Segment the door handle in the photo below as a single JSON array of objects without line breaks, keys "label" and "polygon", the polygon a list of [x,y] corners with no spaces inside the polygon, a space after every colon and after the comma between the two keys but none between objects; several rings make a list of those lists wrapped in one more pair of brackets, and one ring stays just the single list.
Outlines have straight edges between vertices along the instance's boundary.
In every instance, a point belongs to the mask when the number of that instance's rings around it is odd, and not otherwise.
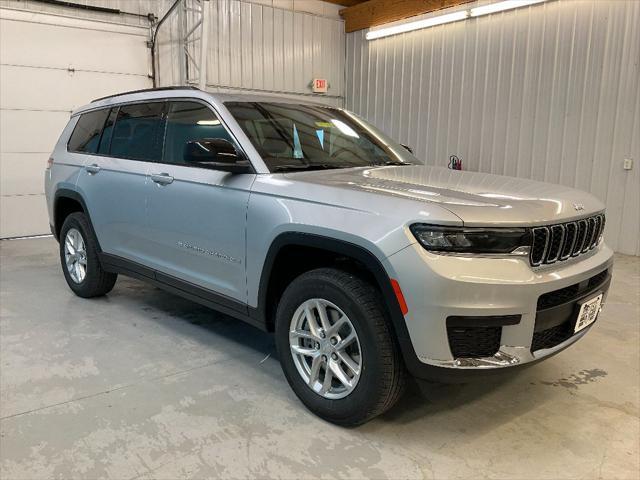
[{"label": "door handle", "polygon": [[85,166],[85,170],[91,175],[96,174],[101,170],[101,167],[95,163],[90,165]]},{"label": "door handle", "polygon": [[158,173],[156,174],[151,174],[151,177],[152,181],[160,185],[166,185],[170,184],[174,181],[174,177],[173,177],[166,173]]}]

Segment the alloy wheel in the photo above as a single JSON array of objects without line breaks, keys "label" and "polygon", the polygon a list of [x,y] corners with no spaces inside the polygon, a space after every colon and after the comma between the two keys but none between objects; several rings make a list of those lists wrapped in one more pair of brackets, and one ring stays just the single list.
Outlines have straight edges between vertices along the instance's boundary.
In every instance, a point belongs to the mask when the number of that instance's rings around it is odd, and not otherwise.
[{"label": "alloy wheel", "polygon": [[81,233],[76,228],[72,228],[67,231],[64,242],[64,252],[66,267],[69,274],[73,281],[78,284],[83,282],[86,276],[87,270],[87,255],[85,243]]},{"label": "alloy wheel", "polygon": [[314,298],[303,302],[295,312],[290,324],[289,341],[291,353],[296,367],[304,382],[317,394],[328,399],[340,399],[350,394],[356,386],[362,371],[362,353],[358,336],[352,323],[346,314],[334,304],[324,299]]}]

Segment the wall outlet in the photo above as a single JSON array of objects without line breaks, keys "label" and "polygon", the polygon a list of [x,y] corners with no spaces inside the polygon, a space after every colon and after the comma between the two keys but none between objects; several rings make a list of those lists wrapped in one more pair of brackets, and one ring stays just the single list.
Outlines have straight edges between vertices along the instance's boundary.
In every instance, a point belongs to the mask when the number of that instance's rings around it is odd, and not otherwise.
[{"label": "wall outlet", "polygon": [[623,169],[626,170],[631,170],[633,167],[633,159],[627,158],[625,158],[623,164]]}]

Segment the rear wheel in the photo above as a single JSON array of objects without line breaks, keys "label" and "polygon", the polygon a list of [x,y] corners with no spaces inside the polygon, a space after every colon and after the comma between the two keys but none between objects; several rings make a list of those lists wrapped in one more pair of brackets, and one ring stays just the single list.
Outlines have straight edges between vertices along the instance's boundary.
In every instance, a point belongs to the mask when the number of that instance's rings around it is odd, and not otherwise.
[{"label": "rear wheel", "polygon": [[103,295],[111,291],[117,279],[117,274],[106,272],[99,261],[97,243],[91,227],[84,213],[77,212],[69,215],[65,220],[60,232],[60,259],[65,278],[70,288],[80,297],[89,298]]},{"label": "rear wheel", "polygon": [[361,424],[389,409],[401,395],[406,377],[403,363],[391,333],[376,288],[355,275],[339,270],[326,268],[307,272],[293,281],[284,292],[276,312],[276,343],[281,364],[288,382],[298,397],[313,413],[330,422],[346,426]]}]

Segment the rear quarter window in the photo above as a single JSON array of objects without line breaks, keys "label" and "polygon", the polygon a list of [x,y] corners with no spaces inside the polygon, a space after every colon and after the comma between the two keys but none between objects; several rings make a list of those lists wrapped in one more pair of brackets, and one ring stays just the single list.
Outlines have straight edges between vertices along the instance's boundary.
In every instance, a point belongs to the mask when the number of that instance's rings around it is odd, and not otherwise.
[{"label": "rear quarter window", "polygon": [[81,115],[68,142],[68,150],[73,152],[88,153],[95,153],[97,152],[103,127],[109,111],[108,109],[104,109],[86,113]]}]

